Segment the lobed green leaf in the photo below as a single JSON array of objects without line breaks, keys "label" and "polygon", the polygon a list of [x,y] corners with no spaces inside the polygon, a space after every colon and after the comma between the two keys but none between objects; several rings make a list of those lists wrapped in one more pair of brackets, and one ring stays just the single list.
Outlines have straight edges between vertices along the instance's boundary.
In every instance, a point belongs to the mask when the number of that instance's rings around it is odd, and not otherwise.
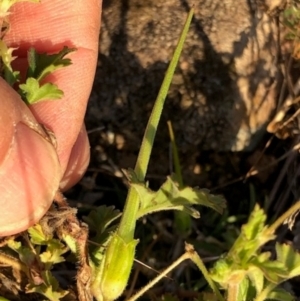
[{"label": "lobed green leaf", "polygon": [[33,104],[39,102],[39,101],[48,100],[58,99],[62,97],[63,95],[63,91],[59,89],[58,88],[55,84],[50,83],[46,83],[42,85],[41,86],[39,82],[36,78],[28,77],[25,84],[20,84],[19,86],[20,90],[20,94],[21,94],[24,101],[29,104]]},{"label": "lobed green leaf", "polygon": [[110,233],[111,233],[115,230],[116,226],[111,224],[113,224],[121,215],[120,211],[115,209],[114,206],[100,206],[95,209],[96,210],[91,210],[88,216],[84,216],[83,219],[88,225],[90,230],[95,232],[96,234],[90,238],[92,239],[92,240],[100,244],[103,244],[107,238],[109,234]]},{"label": "lobed green leaf", "polygon": [[165,210],[178,210],[186,212],[195,218],[199,218],[200,214],[197,210],[193,208],[193,205],[203,205],[211,208],[222,214],[225,207],[226,203],[223,197],[210,194],[208,190],[188,187],[179,188],[178,182],[173,181],[172,177],[167,177],[167,180],[163,184],[159,190],[155,192],[150,189],[143,183],[132,183],[130,184],[137,192],[141,201],[137,216],[140,218],[148,214]]},{"label": "lobed green leaf", "polygon": [[43,295],[52,301],[59,301],[70,292],[63,290],[59,288],[59,284],[57,280],[53,277],[50,271],[44,271],[42,274],[44,281],[45,282],[39,285],[29,284],[26,288],[26,292],[29,293],[39,293]]},{"label": "lobed green leaf", "polygon": [[51,235],[46,235],[42,229],[41,225],[37,224],[28,229],[28,231],[30,238],[31,242],[36,245],[46,245],[49,240],[53,238],[53,236]]},{"label": "lobed green leaf", "polygon": [[65,58],[66,55],[77,50],[74,48],[69,48],[65,46],[61,51],[55,54],[50,54],[44,53],[38,54],[34,48],[30,48],[28,52],[28,61],[29,67],[27,73],[27,78],[35,78],[39,82],[45,78],[46,76],[63,67],[67,66],[71,64],[71,60],[69,58]]},{"label": "lobed green leaf", "polygon": [[274,239],[275,235],[267,231],[267,227],[265,224],[266,216],[263,210],[257,205],[256,205],[248,220],[247,224],[243,225],[239,236],[230,250],[228,256],[232,257],[244,264],[250,260],[254,256],[255,256],[260,248],[269,241]]},{"label": "lobed green leaf", "polygon": [[282,288],[276,288],[270,292],[267,297],[268,300],[288,301],[295,301],[295,297],[289,293],[289,292]]},{"label": "lobed green leaf", "polygon": [[290,278],[292,278],[300,275],[300,254],[294,250],[292,246],[285,244],[278,244],[277,242],[276,247],[277,260],[282,263],[285,267],[287,272],[288,272],[288,277],[285,277],[285,279]]}]

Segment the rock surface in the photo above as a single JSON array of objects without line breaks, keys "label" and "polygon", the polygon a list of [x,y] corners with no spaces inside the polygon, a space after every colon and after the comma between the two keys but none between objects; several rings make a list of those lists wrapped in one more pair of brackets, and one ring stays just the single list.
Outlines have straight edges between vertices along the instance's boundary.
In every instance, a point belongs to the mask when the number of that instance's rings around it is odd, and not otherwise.
[{"label": "rock surface", "polygon": [[276,21],[266,11],[253,0],[197,0],[104,0],[100,44],[99,64],[88,113],[94,125],[104,125],[113,135],[119,144],[115,148],[133,152],[138,150],[147,120],[190,7],[194,3],[196,11],[178,68],[168,95],[157,139],[158,143],[168,145],[167,120],[172,120],[179,149],[183,152],[193,149],[228,151],[241,151],[253,149],[264,132],[267,124],[275,109],[277,90],[280,74],[277,65],[277,52],[278,46]]}]

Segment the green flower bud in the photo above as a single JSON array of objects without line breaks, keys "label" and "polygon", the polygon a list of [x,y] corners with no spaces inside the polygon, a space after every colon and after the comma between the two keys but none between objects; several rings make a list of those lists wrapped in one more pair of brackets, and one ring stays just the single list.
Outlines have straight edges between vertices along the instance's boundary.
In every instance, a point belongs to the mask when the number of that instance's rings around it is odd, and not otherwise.
[{"label": "green flower bud", "polygon": [[104,301],[112,301],[117,299],[123,292],[127,284],[134,260],[135,250],[138,240],[133,240],[128,243],[126,243],[116,232],[112,237],[104,256],[102,269],[102,273],[100,283],[100,290]]}]

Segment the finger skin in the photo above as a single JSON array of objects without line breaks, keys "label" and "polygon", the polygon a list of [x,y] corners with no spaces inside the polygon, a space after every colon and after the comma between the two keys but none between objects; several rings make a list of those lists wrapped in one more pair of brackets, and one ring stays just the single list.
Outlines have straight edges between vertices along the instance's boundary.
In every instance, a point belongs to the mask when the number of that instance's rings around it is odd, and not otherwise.
[{"label": "finger skin", "polygon": [[[11,47],[19,47],[14,53],[18,57],[13,64],[21,71],[25,69],[26,54],[29,47],[34,47],[39,52],[55,53],[61,50],[63,46],[76,47],[77,51],[69,55],[73,64],[56,72],[52,75],[47,77],[46,81],[56,83],[64,93],[64,97],[59,100],[42,102],[31,106],[29,110],[22,102],[17,94],[0,79],[0,98],[1,102],[0,127],[3,134],[0,138],[0,236],[14,234],[26,229],[40,219],[52,203],[53,197],[60,184],[62,188],[70,187],[81,177],[88,163],[89,157],[89,146],[85,130],[83,128],[83,119],[94,76],[97,59],[100,22],[101,1],[91,0],[87,1],[77,0],[43,0],[40,4],[23,2],[14,5],[10,17],[10,31],[5,37],[5,42]],[[57,149],[43,137],[39,123],[43,124],[55,134],[57,142]]]},{"label": "finger skin", "polygon": [[[57,141],[57,150],[63,172],[67,168],[71,152],[82,126],[87,103],[92,85],[96,67],[98,51],[98,40],[100,27],[101,1],[97,0],[84,1],[80,0],[44,0],[39,3],[21,2],[16,4],[12,10],[10,31],[5,38],[10,46],[19,48],[16,54],[22,58],[26,57],[28,47],[34,46],[38,52],[56,52],[61,50],[63,46],[75,47],[77,51],[68,55],[72,61],[72,65],[57,71],[46,80],[57,84],[64,93],[63,99],[52,101],[45,101],[31,106],[31,110],[38,121],[44,124],[55,133]],[[18,63],[23,64],[24,60],[20,59]]]},{"label": "finger skin", "polygon": [[0,129],[1,127],[0,152],[0,236],[14,234],[22,231],[26,229],[42,217],[45,212],[49,208],[60,181],[62,174],[56,150],[46,137],[42,129],[26,106],[21,100],[18,94],[14,91],[0,78],[1,106]]},{"label": "finger skin", "polygon": [[81,179],[83,173],[84,173],[89,162],[90,154],[90,147],[85,126],[83,126],[72,149],[72,150],[66,171],[60,184],[61,189],[64,191],[68,189]]}]

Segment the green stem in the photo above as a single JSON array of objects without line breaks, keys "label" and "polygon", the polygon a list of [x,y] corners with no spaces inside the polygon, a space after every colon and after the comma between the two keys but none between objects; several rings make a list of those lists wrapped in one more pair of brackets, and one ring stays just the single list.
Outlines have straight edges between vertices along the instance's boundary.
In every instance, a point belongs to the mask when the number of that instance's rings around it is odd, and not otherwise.
[{"label": "green stem", "polygon": [[213,291],[216,295],[219,301],[225,301],[225,300],[221,294],[217,287],[209,275],[209,273],[206,268],[197,252],[194,249],[192,245],[186,244],[186,251],[189,252],[190,256],[190,258],[197,266],[202,273],[207,282]]},{"label": "green stem", "polygon": [[300,210],[300,201],[299,199],[296,203],[285,212],[269,227],[265,230],[272,234],[277,230],[277,228],[283,224],[285,220],[299,210]]},{"label": "green stem", "polygon": [[225,301],[218,289],[215,285],[214,283],[209,276],[209,274],[205,266],[196,251],[195,251],[193,246],[189,244],[186,244],[186,252],[174,262],[158,276],[154,279],[147,285],[134,295],[127,300],[130,301],[135,301],[164,277],[166,277],[168,274],[170,272],[177,266],[182,262],[187,259],[189,259],[193,261],[197,266],[203,274],[205,278],[214,292],[216,294],[219,301]]},{"label": "green stem", "polygon": [[170,141],[171,139],[172,150],[174,166],[176,176],[179,186],[179,188],[183,188],[184,184],[183,185],[183,180],[180,163],[177,146],[176,144],[175,137],[172,126],[172,124],[169,120],[167,123],[169,131]]},{"label": "green stem", "polygon": [[241,283],[235,284],[237,283],[232,283],[234,284],[229,284],[227,290],[227,301],[238,301],[239,289],[239,284]]},{"label": "green stem", "polygon": [[[144,182],[153,145],[154,140],[166,97],[169,89],[176,66],[177,65],[192,18],[194,11],[195,10],[191,9],[185,24],[173,56],[168,68],[161,87],[156,100],[151,114],[144,134],[136,165],[134,170],[136,174],[138,181]],[[127,197],[124,210],[118,231],[119,236],[123,238],[126,243],[133,240],[137,214],[139,207],[140,201],[137,193],[134,189],[130,187]]]},{"label": "green stem", "polygon": [[278,284],[276,284],[270,283],[270,284],[266,286],[264,290],[256,297],[254,301],[262,301],[266,300],[271,291],[275,289]]},{"label": "green stem", "polygon": [[[172,149],[173,161],[175,171],[176,179],[177,180],[179,185],[179,189],[183,189],[184,187],[183,179],[181,169],[179,157],[175,137],[173,130],[171,121],[167,121],[167,122]],[[191,227],[191,218],[189,214],[185,212],[181,211],[175,211],[174,213],[175,221],[174,225],[176,230],[177,230],[178,234],[183,237],[189,234]]]},{"label": "green stem", "polygon": [[127,300],[128,301],[134,301],[138,299],[140,297],[146,292],[163,278],[167,276],[172,270],[182,262],[186,260],[186,259],[190,259],[190,254],[186,252],[174,262],[166,269],[159,275],[151,281],[134,295]]}]

